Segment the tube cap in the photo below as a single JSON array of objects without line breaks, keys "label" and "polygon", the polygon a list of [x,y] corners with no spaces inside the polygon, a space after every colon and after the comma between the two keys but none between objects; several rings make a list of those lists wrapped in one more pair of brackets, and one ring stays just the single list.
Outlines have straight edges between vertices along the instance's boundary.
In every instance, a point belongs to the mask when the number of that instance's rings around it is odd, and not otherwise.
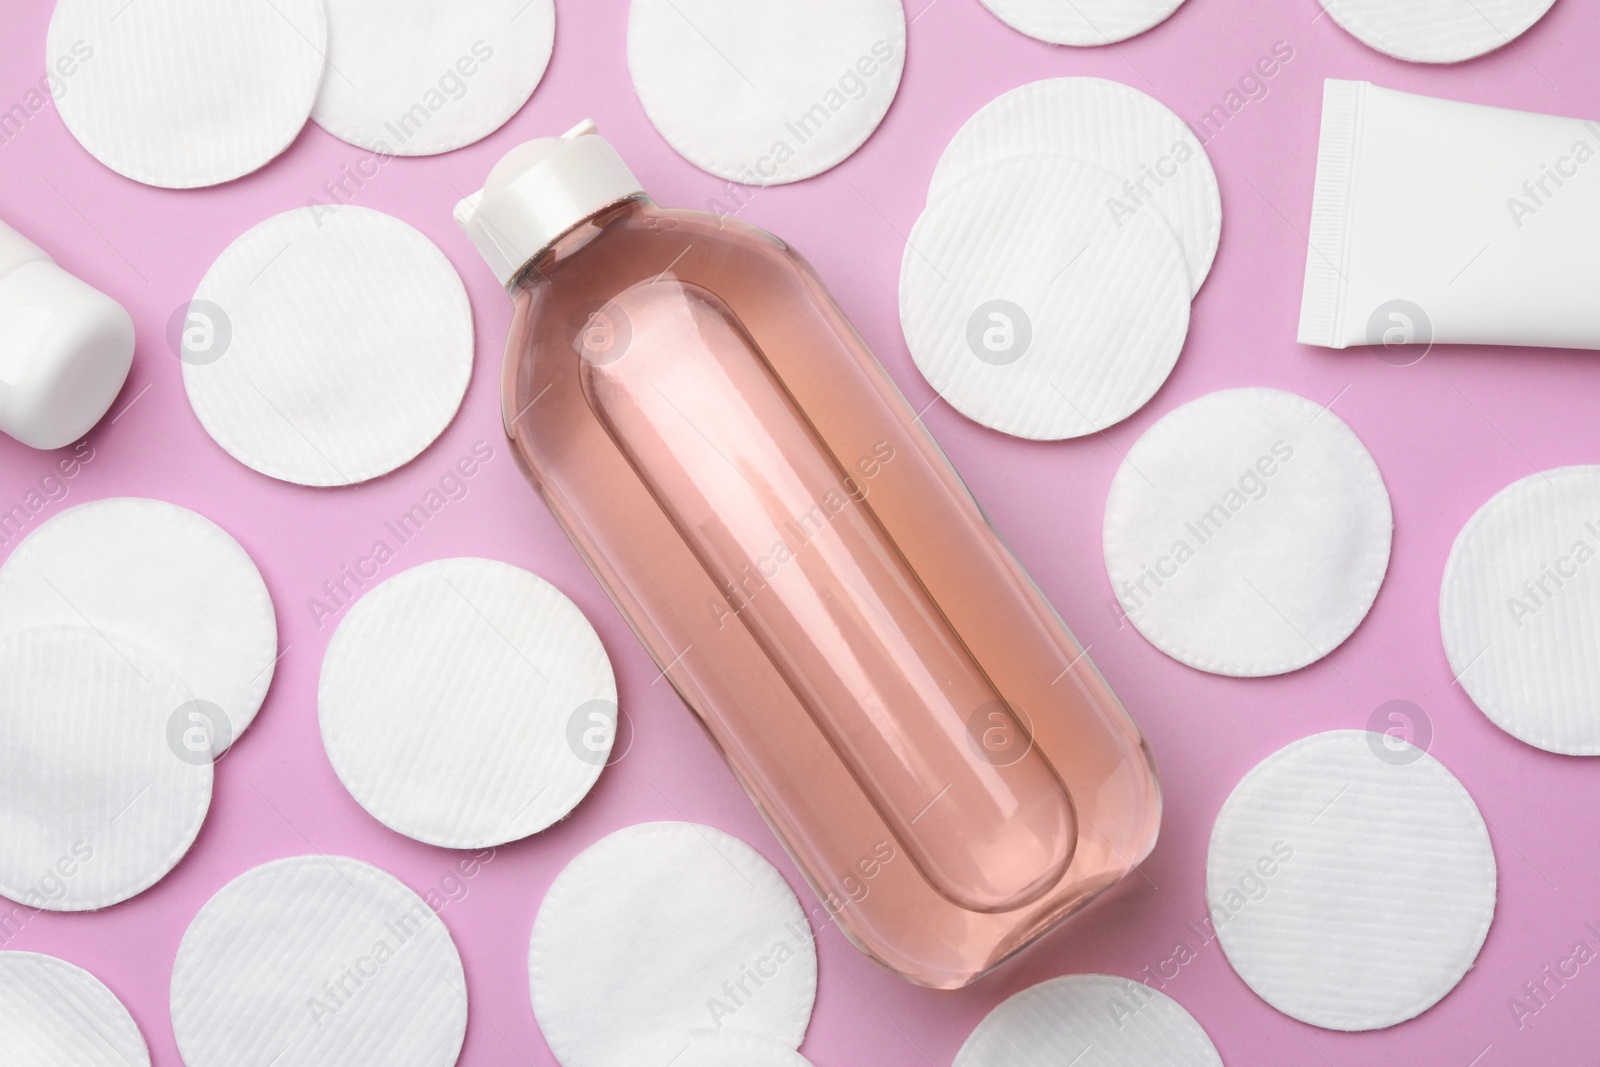
[{"label": "tube cap", "polygon": [[0,430],[35,449],[63,448],[84,436],[105,414],[124,385],[131,365],[136,340],[132,320],[121,305],[57,266],[46,253],[5,225],[0,223]]},{"label": "tube cap", "polygon": [[608,206],[644,192],[641,185],[612,146],[597,134],[594,122],[587,120],[560,137],[535,139],[511,150],[491,171],[484,189],[459,202],[453,215],[503,285],[508,286],[522,269],[567,231]]}]

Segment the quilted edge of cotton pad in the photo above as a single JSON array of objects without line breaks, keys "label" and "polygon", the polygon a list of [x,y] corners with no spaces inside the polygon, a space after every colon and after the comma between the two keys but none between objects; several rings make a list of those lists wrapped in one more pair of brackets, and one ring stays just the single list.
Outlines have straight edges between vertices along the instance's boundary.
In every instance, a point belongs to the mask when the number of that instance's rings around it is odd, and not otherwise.
[{"label": "quilted edge of cotton pad", "polygon": [[455,965],[453,975],[455,988],[460,991],[460,1010],[456,1060],[464,1043],[469,1013],[467,985],[459,948],[450,929],[421,896],[388,871],[365,861],[346,856],[316,853],[285,857],[261,863],[234,877],[209,897],[189,922],[178,944],[169,979],[169,1015],[173,1036],[185,1064],[198,1064],[191,1041],[187,1051],[178,1017],[180,1000],[178,986],[180,966],[194,950],[191,938],[208,932],[210,927],[219,923],[219,910],[225,918],[226,896],[248,882],[293,867],[329,864],[354,888],[361,889],[351,878],[355,876],[367,880],[381,892],[402,892],[415,901],[443,931]]},{"label": "quilted edge of cotton pad", "polygon": [[1523,716],[1514,701],[1502,703],[1483,691],[1472,675],[1472,667],[1488,652],[1487,648],[1472,654],[1459,648],[1459,636],[1453,641],[1452,607],[1456,613],[1470,610],[1476,613],[1476,605],[1457,601],[1462,569],[1467,566],[1464,553],[1472,537],[1510,514],[1526,521],[1526,497],[1557,481],[1584,479],[1590,482],[1592,492],[1600,496],[1600,465],[1571,465],[1524,476],[1499,491],[1475,511],[1458,534],[1450,549],[1440,586],[1439,608],[1442,646],[1453,675],[1475,705],[1497,728],[1522,742],[1541,750],[1565,756],[1600,756],[1600,717],[1596,721],[1588,744],[1566,745],[1532,724],[1516,721]]},{"label": "quilted edge of cotton pad", "polygon": [[[1166,342],[1172,346],[1170,361],[1163,355],[1150,364],[1152,369],[1160,367],[1159,374],[1129,409],[1103,423],[1093,422],[1063,393],[1067,406],[1073,408],[1080,428],[1064,434],[1053,428],[1041,429],[1037,423],[1059,421],[1060,415],[1028,413],[1025,421],[1012,412],[1006,419],[975,413],[977,405],[962,397],[950,398],[954,383],[938,386],[925,368],[927,363],[945,358],[940,346],[949,344],[949,337],[934,341],[935,359],[925,359],[925,349],[912,338],[913,315],[908,312],[910,277],[920,261],[941,278],[946,286],[955,285],[916,244],[919,236],[925,237],[925,227],[935,225],[936,213],[953,211],[945,206],[967,189],[981,187],[978,183],[995,180],[1006,171],[1035,178],[1038,170],[1054,167],[1080,171],[1115,183],[1118,176],[1093,162],[1061,155],[1009,156],[985,163],[952,185],[938,200],[928,204],[911,229],[903,252],[897,294],[902,334],[919,374],[935,393],[963,417],[986,428],[1019,439],[1041,441],[1071,440],[1100,432],[1131,417],[1150,403],[1170,378],[1186,346],[1191,320],[1193,294],[1182,242],[1166,216],[1159,211],[1148,214],[1169,238],[1173,257],[1168,267],[1176,266],[1176,284],[1169,278],[1160,284],[1173,286],[1168,296],[1183,322]],[[970,216],[962,215],[950,229],[957,234],[975,232],[979,229]]]},{"label": "quilted edge of cotton pad", "polygon": [[[42,953],[22,951],[0,951],[0,974],[6,969],[8,959],[67,977],[67,983],[83,998],[96,1000],[103,1011],[98,1020],[101,1024],[109,1023],[117,1028],[117,1033],[108,1037],[92,1020],[84,1019],[88,1026],[130,1067],[150,1067],[151,1062],[146,1040],[124,1003],[97,977],[85,969],[60,958]],[[47,974],[40,977],[65,999],[59,986]],[[134,1060],[128,1060],[128,1052],[133,1052]]]},{"label": "quilted edge of cotton pad", "polygon": [[[119,175],[153,188],[187,190],[223,185],[263,169],[285,153],[299,138],[310,118],[326,68],[328,22],[323,0],[309,0],[306,13],[313,17],[315,25],[303,27],[289,19],[274,2],[273,7],[324,61],[318,71],[318,77],[310,83],[305,99],[304,114],[293,128],[264,158],[246,163],[242,171],[231,168],[200,179],[182,179],[175,182],[150,173],[132,173],[133,168],[115,166],[103,157],[104,146],[89,147],[94,138],[85,139],[74,108],[57,108],[60,118],[77,143],[98,162]],[[56,62],[73,51],[76,41],[63,47],[57,30],[71,0],[56,0],[45,41],[45,60],[47,69],[55,69]],[[127,5],[123,4],[108,22],[114,20]],[[307,27],[313,32],[306,36]]]},{"label": "quilted edge of cotton pad", "polygon": [[[1242,387],[1216,390],[1184,403],[1157,420],[1129,450],[1112,481],[1101,526],[1108,581],[1126,618],[1150,644],[1171,658],[1192,668],[1221,676],[1248,678],[1272,677],[1297,671],[1328,657],[1348,640],[1367,618],[1386,579],[1393,549],[1393,504],[1376,461],[1354,430],[1333,412],[1296,393],[1269,387]],[[1343,451],[1347,452],[1375,483],[1388,517],[1389,536],[1385,538],[1382,565],[1363,594],[1361,604],[1339,627],[1345,635],[1324,650],[1308,649],[1306,658],[1253,667],[1236,660],[1219,660],[1179,645],[1164,635],[1148,633],[1140,624],[1135,613],[1129,613],[1116,589],[1116,578],[1109,555],[1115,537],[1112,525],[1118,483],[1129,469],[1138,474],[1137,461],[1142,447],[1160,427],[1176,414],[1226,394],[1254,394],[1265,397],[1289,398],[1319,413],[1309,422],[1328,417]]]},{"label": "quilted edge of cotton pad", "polygon": [[[1475,966],[1493,923],[1498,904],[1498,859],[1494,853],[1486,821],[1471,794],[1450,769],[1426,750],[1416,750],[1419,756],[1407,767],[1419,764],[1432,765],[1456,791],[1473,814],[1490,867],[1490,891],[1481,931],[1476,935],[1470,958],[1455,979],[1436,996],[1420,995],[1415,1004],[1399,1009],[1406,1014],[1375,1026],[1352,1028],[1339,1027],[1294,1016],[1278,1006],[1235,966],[1228,952],[1226,926],[1218,926],[1217,939],[1230,968],[1262,1001],[1285,1016],[1319,1028],[1339,1032],[1369,1032],[1389,1028],[1418,1017],[1442,1001],[1458,987]],[[1323,744],[1350,742],[1369,745],[1368,737],[1381,738],[1380,744],[1391,747],[1398,739],[1360,729],[1338,729],[1311,734],[1283,746],[1260,761],[1245,774],[1230,792],[1218,812],[1207,845],[1206,898],[1211,901],[1212,858],[1226,829],[1224,824],[1245,787],[1295,756],[1301,750]],[[1416,749],[1409,742],[1399,741],[1403,749]],[[1374,756],[1375,764],[1391,767]]]},{"label": "quilted edge of cotton pad", "polygon": [[385,601],[413,584],[438,578],[453,586],[450,575],[469,567],[485,571],[505,584],[518,581],[526,586],[530,596],[552,596],[554,611],[571,615],[574,624],[583,626],[605,665],[610,700],[617,700],[615,670],[596,630],[580,609],[554,585],[538,575],[509,563],[478,557],[454,557],[422,564],[385,579],[355,603],[338,625],[324,654],[318,689],[318,723],[323,746],[342,786],[370,816],[398,834],[439,847],[463,850],[496,847],[533,836],[564,820],[589,795],[605,768],[605,761],[588,764],[582,788],[575,791],[566,807],[543,825],[507,838],[498,833],[486,838],[451,838],[422,835],[399,823],[405,822],[386,804],[379,804],[370,794],[370,783],[364,783],[359,793],[349,780],[357,774],[344,755],[350,745],[327,715],[327,679],[330,668],[341,668],[344,644],[358,637],[367,613],[385,610]]},{"label": "quilted edge of cotton pad", "polygon": [[[1020,13],[1016,6],[1018,0],[982,0],[984,7],[1000,21],[1017,32],[1036,40],[1053,45],[1086,48],[1103,47],[1120,43],[1150,31],[1170,19],[1183,4],[1185,0],[1165,0],[1164,7],[1152,7],[1153,20],[1143,16],[1109,34],[1102,30],[1070,0],[1064,0],[1063,6],[1070,6],[1089,23],[1094,32],[1082,35],[1068,34],[1052,34],[1036,20],[1036,12]],[[1024,7],[1039,7],[1039,0],[1021,0]],[[1008,8],[1009,14],[1001,12],[1001,7]]]},{"label": "quilted edge of cotton pad", "polygon": [[810,1061],[784,1043],[756,1032],[728,1028],[690,1035],[666,1035],[648,1046],[607,1062],[606,1067],[704,1067],[709,1063],[720,1067],[813,1067]]},{"label": "quilted edge of cotton pad", "polygon": [[[148,869],[156,871],[151,878],[142,873],[131,892],[122,887],[104,896],[96,896],[64,906],[58,900],[35,904],[21,897],[11,896],[0,886],[0,896],[25,906],[58,913],[80,913],[102,910],[135,898],[162,882],[182,861],[192,849],[208,815],[213,798],[214,767],[212,762],[194,763],[179,761],[173,761],[186,770],[179,772],[204,775],[204,787],[199,792],[199,802],[190,812],[190,826],[171,850]],[[109,646],[137,673],[149,672],[160,677],[160,684],[186,696],[190,694],[179,678],[157,658],[138,648]],[[67,624],[52,624],[11,632],[0,636],[0,658],[8,644],[45,639],[52,635],[78,634],[97,642],[105,640],[92,627]]]},{"label": "quilted edge of cotton pad", "polygon": [[[325,76],[310,115],[310,120],[326,132],[344,142],[380,155],[419,158],[436,156],[470,146],[490,137],[512,121],[532,97],[544,79],[553,56],[557,13],[553,0],[528,0],[527,5],[511,17],[512,22],[530,13],[536,3],[545,15],[548,30],[538,47],[537,54],[542,56],[525,94],[517,90],[518,103],[485,130],[447,137],[441,142],[431,142],[429,147],[407,151],[410,140],[394,146],[375,140],[364,139],[367,131],[358,124],[328,113],[330,109],[337,113],[339,106],[326,104],[325,95],[330,78]],[[334,48],[336,38],[332,24],[337,20],[330,9],[329,67],[336,71]],[[513,56],[513,61],[523,60],[536,53]],[[419,99],[416,104],[426,108],[426,103]],[[338,0],[328,0],[330,8]],[[473,123],[473,127],[481,127],[484,123]]]},{"label": "quilted edge of cotton pad", "polygon": [[[476,325],[465,284],[451,261],[431,238],[400,218],[371,208],[347,204],[337,209],[341,213],[352,213],[347,217],[380,219],[379,225],[393,225],[419,248],[435,275],[432,280],[444,287],[433,295],[449,302],[451,313],[465,323],[464,358],[465,373],[455,400],[443,422],[425,435],[419,434],[416,449],[396,450],[408,453],[397,461],[388,457],[375,467],[352,476],[334,468],[335,477],[309,480],[287,474],[289,465],[281,461],[270,463],[243,446],[229,426],[219,422],[210,404],[196,405],[197,370],[203,370],[185,362],[182,373],[185,392],[190,408],[209,437],[234,460],[264,476],[287,484],[321,488],[339,488],[371,481],[404,468],[437,443],[454,422],[469,390],[476,360]],[[246,254],[239,250],[244,242],[276,226],[291,226],[293,219],[317,215],[318,208],[305,206],[286,210],[254,224],[228,244],[208,268],[197,287],[191,302],[208,299],[207,293],[215,287],[216,272],[232,254]],[[249,460],[240,454],[241,450],[252,456]]]},{"label": "quilted edge of cotton pad", "polygon": [[[249,553],[230,533],[208,517],[185,507],[157,498],[124,496],[103,498],[70,506],[29,532],[0,566],[0,603],[4,602],[11,582],[16,581],[16,568],[27,566],[28,553],[40,551],[37,537],[74,514],[79,522],[91,510],[133,507],[165,512],[204,531],[203,536],[214,539],[219,551],[232,557],[231,563],[238,566],[240,581],[251,588],[242,591],[251,599],[257,599],[256,608],[264,607],[270,634],[264,634],[258,659],[266,665],[240,687],[246,692],[247,707],[222,709],[228,718],[232,732],[228,745],[214,755],[219,760],[254,721],[265,702],[275,676],[278,659],[278,630],[275,605],[259,568]],[[118,631],[117,636],[135,645],[141,645],[140,635]],[[0,612],[0,636],[29,626],[3,627],[4,612]],[[175,674],[181,674],[176,665],[167,664]],[[203,700],[208,694],[194,694]]]},{"label": "quilted edge of cotton pad", "polygon": [[[863,3],[879,3],[887,14],[893,12],[896,24],[895,39],[889,42],[894,48],[894,83],[887,92],[885,109],[863,132],[859,140],[849,147],[818,157],[804,171],[758,183],[744,181],[754,175],[750,166],[743,161],[723,159],[700,151],[688,152],[674,136],[670,136],[657,120],[639,89],[634,70],[635,27],[640,0],[629,0],[629,13],[626,40],[627,63],[635,97],[643,108],[652,127],[677,155],[704,172],[733,183],[761,188],[792,184],[813,178],[838,166],[866,145],[885,121],[899,94],[907,61],[909,28],[902,0],[857,0]],[[676,4],[666,1],[677,11]],[[766,151],[767,145],[757,151]]]},{"label": "quilted edge of cotton pad", "polygon": [[[1409,47],[1396,41],[1396,28],[1381,17],[1374,19],[1370,12],[1379,6],[1369,2],[1356,4],[1357,11],[1341,10],[1348,6],[1345,0],[1317,0],[1320,7],[1347,33],[1368,48],[1401,61],[1429,65],[1449,65],[1488,55],[1511,44],[1543,19],[1554,5],[1555,0],[1537,0],[1537,12],[1530,6],[1531,18],[1507,35],[1476,6],[1468,0],[1471,12],[1484,20],[1500,40],[1484,48],[1476,44],[1464,47],[1463,42],[1436,39],[1419,48]],[[1458,29],[1449,37],[1466,39],[1466,35]],[[1404,7],[1403,0],[1386,5],[1395,8]],[[1360,11],[1363,6],[1370,10],[1364,14]]]},{"label": "quilted edge of cotton pad", "polygon": [[[533,922],[528,955],[529,989],[535,1018],[554,1056],[566,1067],[572,1067],[551,1039],[546,1021],[551,1006],[547,1003],[541,1016],[539,989],[550,984],[540,978],[547,974],[541,957],[541,924],[553,904],[557,914],[567,906],[568,886],[584,875],[579,865],[606,862],[612,850],[625,849],[633,837],[669,834],[695,833],[725,858],[747,882],[752,872],[769,883],[767,889],[793,908],[793,919],[803,926],[808,936],[799,947],[809,961],[808,1002],[797,1034],[763,1034],[796,1050],[803,1042],[815,1009],[818,968],[814,933],[804,909],[787,880],[764,856],[742,839],[711,826],[692,822],[667,820],[636,824],[614,831],[583,849],[564,866],[551,884],[539,906]],[[742,861],[742,866],[728,855],[730,851]]]},{"label": "quilted edge of cotton pad", "polygon": [[[1113,1009],[1107,1013],[1107,1020],[1115,1019],[1119,1028],[1148,1006],[1159,1004],[1167,1019],[1186,1032],[1185,1064],[1224,1067],[1206,1030],[1179,1002],[1159,990],[1139,982],[1113,975],[1089,973],[1058,976],[1021,990],[1000,1003],[983,1018],[958,1051],[952,1067],[989,1067],[1002,1061],[994,1060],[995,1051],[983,1047],[987,1043],[1006,1044],[1007,1028],[1018,1028],[1013,1016],[1021,1012],[1054,1013],[1061,996],[1107,998],[1126,1008],[1126,1014],[1118,1017]],[[1042,1067],[1045,1057],[1058,1055],[1052,1062],[1068,1063],[1065,1050],[1033,1048],[1025,1062],[1007,1067]],[[1129,1006],[1129,994],[1144,998],[1142,1002]],[[1169,1067],[1178,1061],[1163,1058],[1163,1066]],[[1133,1063],[1124,1056],[1118,1056],[1119,1062]]]},{"label": "quilted edge of cotton pad", "polygon": [[[1053,102],[1069,94],[1101,91],[1124,98],[1130,107],[1150,115],[1152,121],[1170,125],[1169,133],[1187,139],[1195,157],[1184,166],[1201,165],[1199,184],[1206,192],[1202,262],[1189,263],[1189,243],[1183,234],[1189,227],[1180,227],[1161,202],[1150,203],[1168,222],[1185,250],[1185,260],[1190,269],[1192,295],[1197,295],[1209,276],[1219,250],[1223,221],[1223,209],[1220,187],[1209,153],[1187,124],[1172,109],[1154,97],[1122,82],[1093,76],[1077,75],[1047,78],[1025,83],[992,99],[966,120],[947,144],[935,166],[928,194],[929,202],[944,195],[982,166],[1010,156],[985,157],[976,166],[959,171],[952,161],[958,159],[957,149],[964,141],[977,139],[986,127],[1006,123],[1005,114],[1038,109],[1042,96]],[[1095,159],[1084,160],[1130,182],[1138,176],[1124,174]],[[1066,145],[1062,151],[1046,153],[1029,152],[1024,155],[1076,158]],[[1094,101],[1074,100],[1074,106],[1093,105]],[[1194,217],[1186,210],[1185,219]],[[969,152],[976,159],[977,151]]]}]

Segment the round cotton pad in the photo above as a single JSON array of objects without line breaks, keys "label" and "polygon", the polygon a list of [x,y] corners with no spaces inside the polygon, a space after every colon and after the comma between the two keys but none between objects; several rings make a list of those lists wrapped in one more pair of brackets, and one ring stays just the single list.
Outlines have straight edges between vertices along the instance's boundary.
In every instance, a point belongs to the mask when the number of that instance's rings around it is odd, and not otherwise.
[{"label": "round cotton pad", "polygon": [[1375,462],[1350,428],[1329,410],[1294,394],[1262,387],[1216,392],[1177,408],[1151,427],[1129,452],[1111,485],[1104,520],[1104,552],[1111,584],[1128,620],[1161,651],[1193,667],[1217,674],[1254,677],[1291,672],[1327,655],[1350,635],[1369,611],[1388,568],[1393,523],[1389,496]]},{"label": "round cotton pad", "polygon": [[341,1067],[355,1063],[403,1067],[454,1067],[463,1044],[468,1006],[462,963],[447,928],[422,899],[384,871],[354,859],[317,855],[283,859],[254,868],[228,884],[202,908],[185,933],[172,968],[171,1024],[186,1067]]},{"label": "round cotton pad", "polygon": [[181,758],[169,747],[167,728],[171,714],[190,699],[181,684],[153,660],[127,647],[113,645],[90,627],[48,626],[0,636],[0,894],[30,907],[55,911],[96,910],[133,897],[164,877],[191,847],[210,805],[213,766]]},{"label": "round cotton pad", "polygon": [[1528,476],[1496,495],[1475,514],[1458,536],[1445,569],[1440,602],[1442,637],[1450,665],[1463,688],[1496,725],[1524,742],[1548,751],[1572,755],[1600,755],[1600,662],[1594,637],[1600,625],[1600,466],[1574,466]]},{"label": "round cotton pad", "polygon": [[[31,532],[0,569],[0,635],[48,623],[87,623],[116,646],[143,649],[169,667],[198,701],[185,711],[169,708],[181,720],[172,727],[177,737],[195,740],[183,757],[206,763],[225,750],[255,718],[273,677],[277,652],[277,629],[270,595],[252,560],[232,537],[206,518],[184,508],[158,500],[118,497],[68,509]],[[223,719],[211,723],[209,709],[219,709]]]},{"label": "round cotton pad", "polygon": [[556,877],[534,922],[529,958],[530,988],[538,1025],[562,1067],[615,1067],[657,1043],[723,1029],[755,1032],[794,1049],[803,1041],[815,998],[817,975],[813,936],[797,899],[779,873],[748,845],[718,830],[696,824],[663,822],[633,826],[609,835],[579,855]]},{"label": "round cotton pad", "polygon": [[855,152],[882,122],[898,90],[906,54],[906,22],[901,0],[808,0],[804,3],[740,0],[632,0],[628,32],[628,61],[636,92],[651,122],[676,151],[705,171],[737,183],[763,186],[793,182],[827,171]]},{"label": "round cotton pad", "polygon": [[1555,0],[1317,0],[1342,28],[1370,47],[1399,59],[1422,63],[1455,63],[1495,51],[1523,34],[1548,12]]},{"label": "round cotton pad", "polygon": [[85,970],[49,955],[0,951],[0,1047],[5,1050],[7,1063],[25,1067],[149,1067],[150,1059],[144,1039],[125,1007],[103,984]]},{"label": "round cotton pad", "polygon": [[545,580],[508,564],[482,559],[451,559],[416,567],[379,585],[351,608],[328,646],[317,697],[323,741],[338,776],[361,805],[384,824],[412,838],[443,847],[476,848],[500,845],[540,831],[568,814],[591,788],[605,764],[615,732],[617,691],[612,670],[600,640],[578,608]]},{"label": "round cotton pad", "polygon": [[1028,36],[1050,43],[1077,46],[1099,46],[1122,41],[1142,33],[1164,21],[1175,12],[1184,0],[983,0],[984,5],[1005,23]]},{"label": "round cotton pad", "polygon": [[1170,223],[1181,241],[1193,291],[1198,291],[1208,274],[1219,245],[1223,211],[1217,179],[1204,148],[1182,120],[1153,97],[1121,83],[1093,77],[1065,77],[1030,83],[1004,94],[977,112],[957,133],[939,161],[930,186],[929,201],[934,201],[986,164],[1013,156],[1060,155],[1091,162],[1122,180],[1122,187],[1107,207],[1123,218],[1153,207]]},{"label": "round cotton pad", "polygon": [[611,1063],[607,1067],[812,1067],[809,1061],[785,1044],[755,1033],[730,1028],[694,1036],[675,1035],[646,1045]]},{"label": "round cotton pad", "polygon": [[500,128],[525,104],[542,78],[551,57],[555,28],[554,0],[475,0],[471,3],[440,4],[433,0],[327,0],[329,29],[329,67],[311,116],[320,126],[348,142],[386,155],[423,156],[445,152],[476,142]]},{"label": "round cotton pad", "polygon": [[1316,734],[1277,751],[1248,773],[1221,808],[1210,841],[1206,887],[1211,921],[1231,966],[1254,991],[1279,1011],[1312,1025],[1348,1032],[1384,1028],[1416,1016],[1443,998],[1470,969],[1486,936],[1496,901],[1496,863],[1483,819],[1463,787],[1436,759],[1400,740],[1356,729]]},{"label": "round cotton pad", "polygon": [[71,134],[98,160],[116,172],[148,185],[170,188],[193,188],[226,182],[261,168],[285,150],[299,135],[311,111],[324,70],[327,23],[322,0],[273,0],[269,3],[221,4],[208,0],[57,0],[46,41],[46,69],[71,79],[71,91],[56,94],[55,104]]},{"label": "round cotton pad", "polygon": [[1057,157],[1006,159],[981,168],[931,203],[915,225],[904,254],[899,291],[901,321],[910,352],[926,380],[958,411],[981,424],[1022,438],[1061,439],[1091,434],[1134,413],[1154,395],[1174,367],[1188,331],[1191,288],[1182,248],[1161,212],[1151,209],[1120,218],[1106,208],[1120,194],[1121,181],[1093,164]]},{"label": "round cotton pad", "polygon": [[437,247],[412,227],[380,212],[348,206],[299,208],[267,220],[240,237],[217,259],[200,284],[183,337],[183,377],[189,399],[204,428],[225,450],[251,468],[284,481],[317,486],[353,484],[388,473],[416,457],[451,423],[471,375],[474,344],[471,310],[461,278]]},{"label": "round cotton pad", "polygon": [[1222,1067],[1222,1061],[1202,1028],[1176,1001],[1141,983],[1107,975],[1074,975],[1046,981],[1006,999],[981,1022],[957,1054],[953,1067],[1150,1067]]}]

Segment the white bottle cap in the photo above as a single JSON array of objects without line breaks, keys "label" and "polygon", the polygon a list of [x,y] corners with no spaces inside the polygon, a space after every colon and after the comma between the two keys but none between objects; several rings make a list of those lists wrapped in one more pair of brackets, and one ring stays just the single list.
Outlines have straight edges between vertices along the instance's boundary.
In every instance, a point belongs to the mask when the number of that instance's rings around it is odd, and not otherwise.
[{"label": "white bottle cap", "polygon": [[43,250],[0,222],[0,429],[24,444],[37,449],[59,449],[83,437],[104,415],[124,385],[132,362],[135,340],[133,323],[127,312],[116,302],[57,266]]},{"label": "white bottle cap", "polygon": [[567,231],[608,206],[642,193],[642,187],[613,147],[597,134],[594,122],[587,120],[559,138],[542,138],[522,144],[507,154],[491,171],[484,189],[460,202],[453,215],[503,285],[509,285],[522,269]]}]

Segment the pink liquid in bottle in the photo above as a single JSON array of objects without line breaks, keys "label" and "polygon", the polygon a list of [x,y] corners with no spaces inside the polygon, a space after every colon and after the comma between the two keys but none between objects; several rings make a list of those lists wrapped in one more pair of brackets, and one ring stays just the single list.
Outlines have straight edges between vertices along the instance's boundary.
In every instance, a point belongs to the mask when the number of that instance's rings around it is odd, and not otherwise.
[{"label": "pink liquid in bottle", "polygon": [[863,951],[914,982],[945,988],[969,983],[1114,884],[1154,847],[1160,793],[1138,731],[1047,602],[996,536],[948,462],[807,265],[775,237],[729,219],[653,206],[605,142],[583,130],[514,151],[458,216],[510,286],[515,311],[503,375],[507,435],[524,470],[816,890],[815,919],[834,922]]}]

